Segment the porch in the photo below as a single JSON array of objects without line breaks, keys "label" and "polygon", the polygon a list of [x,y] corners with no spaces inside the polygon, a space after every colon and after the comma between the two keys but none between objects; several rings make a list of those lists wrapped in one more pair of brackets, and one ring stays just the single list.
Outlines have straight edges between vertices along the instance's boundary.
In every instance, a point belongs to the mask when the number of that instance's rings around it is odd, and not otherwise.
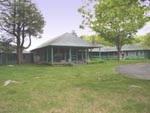
[{"label": "porch", "polygon": [[87,63],[87,62],[89,59],[89,53],[88,48],[78,47],[69,47],[53,46],[50,46],[43,48],[33,51],[34,58],[34,62],[37,63],[54,64],[68,64],[72,63],[77,64],[75,63],[80,64]]}]

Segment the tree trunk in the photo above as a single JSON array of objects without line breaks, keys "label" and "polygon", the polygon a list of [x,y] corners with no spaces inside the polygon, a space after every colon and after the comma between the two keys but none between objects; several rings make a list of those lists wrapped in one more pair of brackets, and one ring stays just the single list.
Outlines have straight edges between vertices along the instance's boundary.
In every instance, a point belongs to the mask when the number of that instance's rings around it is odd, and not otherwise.
[{"label": "tree trunk", "polygon": [[121,59],[121,49],[118,49],[117,54],[119,62]]},{"label": "tree trunk", "polygon": [[121,59],[121,51],[122,45],[119,37],[117,38],[116,39],[116,43],[117,51],[118,61],[122,60]]},{"label": "tree trunk", "polygon": [[17,46],[17,64],[22,64],[23,62],[23,49],[22,48]]}]

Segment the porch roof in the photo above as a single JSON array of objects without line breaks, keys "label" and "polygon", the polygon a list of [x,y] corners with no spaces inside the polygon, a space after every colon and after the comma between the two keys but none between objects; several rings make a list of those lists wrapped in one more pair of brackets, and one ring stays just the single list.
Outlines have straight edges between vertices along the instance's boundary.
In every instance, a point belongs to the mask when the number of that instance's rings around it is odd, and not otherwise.
[{"label": "porch roof", "polygon": [[71,33],[65,33],[62,35],[57,37],[52,40],[48,40],[48,41],[42,44],[38,47],[36,49],[45,47],[50,46],[54,46],[69,47],[78,47],[93,48],[98,48],[102,47],[99,45],[95,45],[86,41],[79,37],[74,35]]}]

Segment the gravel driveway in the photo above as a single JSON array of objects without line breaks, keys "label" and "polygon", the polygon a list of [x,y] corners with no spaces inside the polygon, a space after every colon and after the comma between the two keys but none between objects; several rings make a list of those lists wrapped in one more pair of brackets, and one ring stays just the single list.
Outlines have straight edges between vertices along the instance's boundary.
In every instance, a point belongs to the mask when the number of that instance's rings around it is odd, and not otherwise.
[{"label": "gravel driveway", "polygon": [[150,63],[136,63],[138,64],[133,64],[122,66],[117,67],[116,70],[118,72],[126,76],[130,76],[140,78],[141,79],[150,80]]}]

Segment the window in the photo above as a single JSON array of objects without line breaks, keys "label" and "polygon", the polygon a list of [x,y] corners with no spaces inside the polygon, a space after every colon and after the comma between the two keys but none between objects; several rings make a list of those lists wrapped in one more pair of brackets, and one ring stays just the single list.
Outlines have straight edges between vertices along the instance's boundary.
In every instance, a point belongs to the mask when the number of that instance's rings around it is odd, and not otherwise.
[{"label": "window", "polygon": [[140,55],[144,54],[143,53],[143,51],[140,51]]}]

